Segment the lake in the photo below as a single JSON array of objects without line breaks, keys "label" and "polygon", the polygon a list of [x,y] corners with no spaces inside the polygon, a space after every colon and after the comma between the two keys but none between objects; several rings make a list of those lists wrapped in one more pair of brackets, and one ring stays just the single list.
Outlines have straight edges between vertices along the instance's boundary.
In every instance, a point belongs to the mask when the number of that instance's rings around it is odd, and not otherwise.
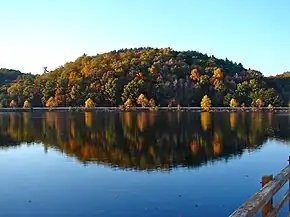
[{"label": "lake", "polygon": [[[169,112],[22,112],[0,113],[0,216],[58,216],[89,217],[102,216],[106,217],[149,216],[189,217],[228,216],[261,187],[260,181],[263,175],[276,174],[286,166],[290,150],[290,114],[263,112],[247,113]],[[288,206],[281,211],[285,216]]]}]

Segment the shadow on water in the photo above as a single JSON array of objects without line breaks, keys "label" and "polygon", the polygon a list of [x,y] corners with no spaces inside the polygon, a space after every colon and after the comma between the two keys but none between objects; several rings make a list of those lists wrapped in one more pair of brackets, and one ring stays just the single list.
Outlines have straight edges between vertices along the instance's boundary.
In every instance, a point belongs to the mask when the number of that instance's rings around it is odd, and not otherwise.
[{"label": "shadow on water", "polygon": [[274,138],[286,142],[290,140],[290,119],[271,113],[211,113],[205,112],[201,113],[185,112],[86,112],[82,113],[74,112],[25,112],[23,113],[8,113],[0,115],[0,148],[4,149],[25,143],[32,144],[36,142],[44,144],[45,149],[54,148],[84,163],[97,163],[125,169],[141,170],[170,169],[177,167],[198,167],[209,162],[241,156],[245,150],[253,151],[259,148],[269,139]]}]

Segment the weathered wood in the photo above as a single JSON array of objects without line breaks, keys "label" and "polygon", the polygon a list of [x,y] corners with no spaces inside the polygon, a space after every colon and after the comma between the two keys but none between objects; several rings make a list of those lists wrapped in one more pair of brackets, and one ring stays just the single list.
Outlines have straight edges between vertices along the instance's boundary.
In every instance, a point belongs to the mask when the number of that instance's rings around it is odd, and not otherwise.
[{"label": "weathered wood", "polygon": [[252,217],[256,215],[262,208],[274,195],[289,179],[290,177],[290,167],[289,165],[283,169],[279,174],[275,176],[273,180],[264,186],[260,191],[255,194],[246,202],[239,208],[233,213],[229,216],[232,217]]},{"label": "weathered wood", "polygon": [[[266,217],[273,209],[273,199],[271,198],[269,202],[262,208],[262,217]],[[273,175],[269,175],[271,176],[263,176],[262,179],[262,187],[263,187],[268,183],[273,180]]]},{"label": "weathered wood", "polygon": [[287,191],[284,195],[282,199],[276,204],[274,208],[267,216],[268,217],[276,217],[285,203],[285,202],[289,201],[289,190],[287,190]]}]

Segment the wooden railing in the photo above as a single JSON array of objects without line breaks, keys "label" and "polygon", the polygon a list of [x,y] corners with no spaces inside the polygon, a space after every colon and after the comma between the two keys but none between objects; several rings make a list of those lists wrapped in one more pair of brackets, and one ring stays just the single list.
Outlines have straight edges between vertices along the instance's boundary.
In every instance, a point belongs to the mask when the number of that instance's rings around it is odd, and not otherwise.
[{"label": "wooden railing", "polygon": [[[274,217],[278,215],[280,211],[283,206],[289,200],[290,194],[289,196],[290,182],[289,187],[282,199],[273,206],[273,198],[278,191],[285,185],[285,183],[289,182],[290,176],[290,165],[288,164],[280,173],[273,178],[273,176],[262,176],[262,187],[260,191],[255,194],[239,208],[229,216],[232,217],[253,217],[257,215],[260,210],[262,210],[262,217]],[[289,164],[290,162],[290,156],[289,158]]]}]

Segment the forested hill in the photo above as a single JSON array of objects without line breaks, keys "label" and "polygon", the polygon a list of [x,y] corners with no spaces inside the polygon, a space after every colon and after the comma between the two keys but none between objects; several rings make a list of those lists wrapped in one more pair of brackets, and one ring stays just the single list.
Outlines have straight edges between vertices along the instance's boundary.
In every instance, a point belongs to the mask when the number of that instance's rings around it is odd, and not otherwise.
[{"label": "forested hill", "polygon": [[22,73],[20,71],[16,70],[1,68],[0,69],[0,84],[3,84],[11,82],[17,79],[17,77],[21,75]]},{"label": "forested hill", "polygon": [[67,63],[63,66],[41,75],[21,74],[9,80],[1,76],[0,103],[2,107],[16,106],[20,107],[24,106],[83,106],[90,97],[90,105],[103,106],[133,105],[138,106],[173,106],[177,105],[186,106],[199,106],[203,97],[207,95],[210,99],[213,106],[235,106],[239,105],[252,106],[267,106],[271,104],[275,106],[286,104],[279,92],[272,88],[273,85],[269,84],[260,72],[244,68],[242,64],[238,64],[228,60],[221,59],[194,51],[187,51],[181,52],[170,49],[137,48],[139,49],[127,49],[91,56],[84,55],[72,62]]}]

